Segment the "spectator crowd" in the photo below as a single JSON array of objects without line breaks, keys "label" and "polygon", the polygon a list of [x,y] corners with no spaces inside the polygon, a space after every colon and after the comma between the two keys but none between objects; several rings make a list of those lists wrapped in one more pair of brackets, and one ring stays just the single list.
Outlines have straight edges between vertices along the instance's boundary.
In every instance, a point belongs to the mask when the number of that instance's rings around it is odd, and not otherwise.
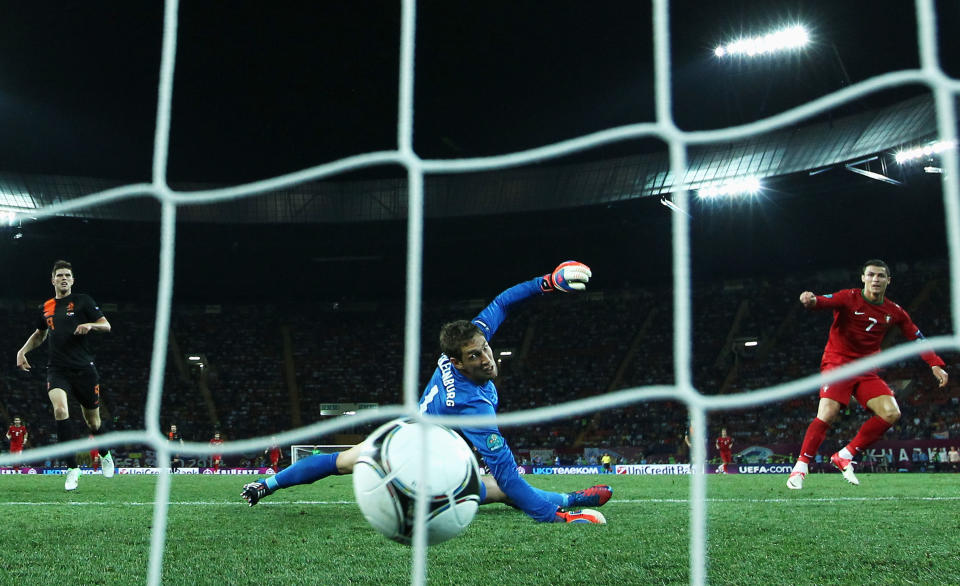
[{"label": "spectator crowd", "polygon": [[[177,423],[183,438],[206,442],[217,431],[232,439],[265,436],[331,417],[337,404],[400,404],[402,400],[404,306],[394,302],[313,302],[308,319],[302,308],[263,304],[174,307],[161,402],[161,426]],[[503,414],[624,389],[675,384],[673,290],[663,288],[592,291],[581,295],[551,296],[520,306],[492,340],[493,351],[511,350],[502,360],[498,386]],[[855,271],[830,270],[803,274],[694,284],[691,305],[693,383],[704,394],[747,393],[816,374],[831,317],[830,313],[802,311],[797,300],[802,289],[825,293],[859,286]],[[573,461],[587,448],[615,451],[622,448],[651,462],[686,458],[683,438],[689,426],[686,406],[678,401],[639,402],[560,420],[503,428],[514,451],[552,450]],[[103,388],[103,414],[112,429],[143,429],[153,340],[154,308],[120,304],[105,308],[114,330],[94,340]],[[43,388],[44,368],[25,373],[15,370],[13,358],[21,341],[34,329],[38,302],[0,299],[0,324],[8,334],[0,349],[9,358],[0,364],[0,423],[7,425],[19,415],[29,427],[31,445],[48,444],[55,429]],[[882,375],[895,390],[904,415],[887,437],[894,439],[957,439],[960,446],[960,376],[952,376],[948,388],[938,390],[925,364],[917,357],[887,365]],[[707,414],[711,431],[726,426],[739,446],[799,443],[817,405],[816,384],[808,392],[777,403]],[[892,268],[897,278],[890,292],[929,337],[950,333],[949,282],[945,263],[930,262]],[[472,317],[488,300],[426,299],[422,314],[420,380],[433,370],[438,354],[437,332],[444,321]],[[851,417],[835,426],[835,443],[851,438],[861,418]],[[316,444],[355,440],[373,427],[354,426],[338,437],[317,438]],[[945,449],[935,462],[915,462],[927,468],[950,466],[951,450]],[[957,353],[941,352],[951,373],[958,362]],[[30,362],[45,365],[42,347]]]}]

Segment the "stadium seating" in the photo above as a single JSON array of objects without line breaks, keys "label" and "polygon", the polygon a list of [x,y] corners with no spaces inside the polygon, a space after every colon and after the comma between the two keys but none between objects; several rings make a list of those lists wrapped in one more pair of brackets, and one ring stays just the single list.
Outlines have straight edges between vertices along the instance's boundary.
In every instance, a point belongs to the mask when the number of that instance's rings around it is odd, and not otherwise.
[{"label": "stadium seating", "polygon": [[[177,424],[184,438],[204,442],[218,429],[229,438],[254,437],[296,427],[326,417],[321,406],[331,403],[396,403],[402,401],[403,307],[396,300],[316,303],[308,320],[296,310],[269,305],[232,305],[175,307],[171,323],[171,348],[166,369],[161,425]],[[573,296],[552,296],[518,307],[493,339],[494,351],[511,350],[513,355],[502,358],[499,381],[501,412],[515,411],[626,388],[674,383],[672,289],[661,284]],[[705,394],[747,392],[816,373],[831,318],[830,312],[798,311],[798,293],[807,288],[821,293],[858,285],[850,271],[812,270],[797,274],[694,283],[692,305],[694,385]],[[651,462],[688,458],[683,439],[688,423],[684,404],[669,401],[624,406],[571,419],[503,429],[513,449],[523,456],[533,449],[552,449],[573,459],[588,447],[628,453]],[[114,331],[94,340],[104,386],[104,413],[117,429],[142,429],[152,343],[153,309],[129,304],[108,313]],[[896,387],[904,416],[889,436],[902,439],[960,436],[960,376],[955,376],[946,390],[936,389],[925,364],[912,358],[884,368],[884,378]],[[778,404],[709,414],[711,437],[725,424],[739,446],[798,443],[816,410],[815,388],[809,394]],[[928,262],[893,268],[897,277],[890,296],[901,302],[929,337],[950,330],[946,264]],[[30,355],[35,372],[28,374],[11,369],[12,359],[0,371],[0,417],[20,416],[27,422],[34,446],[49,443],[54,426],[43,391],[43,348]],[[426,299],[422,315],[420,381],[429,376],[438,355],[436,335],[442,322],[473,316],[487,301]],[[11,333],[0,345],[3,355],[12,357],[33,328],[37,303],[0,299],[0,327]],[[853,434],[863,420],[855,406],[851,417],[841,418],[824,448]],[[187,353],[205,357],[203,371],[183,361]],[[948,369],[958,363],[957,356],[947,352]],[[745,339],[757,339],[757,347],[742,346]]]}]

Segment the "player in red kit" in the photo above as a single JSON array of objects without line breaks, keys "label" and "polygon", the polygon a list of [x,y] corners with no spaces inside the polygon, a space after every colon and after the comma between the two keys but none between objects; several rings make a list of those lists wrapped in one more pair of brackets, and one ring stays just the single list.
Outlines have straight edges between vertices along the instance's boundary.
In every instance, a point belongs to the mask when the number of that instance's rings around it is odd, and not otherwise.
[{"label": "player in red kit", "polygon": [[[891,278],[890,269],[882,260],[873,259],[863,264],[861,278],[863,289],[847,289],[822,297],[805,290],[799,298],[806,309],[833,310],[834,318],[821,362],[821,373],[880,351],[883,337],[891,327],[897,326],[908,340],[923,340],[923,335],[900,305],[884,297]],[[814,458],[831,425],[853,397],[874,415],[863,424],[852,441],[830,458],[831,463],[840,470],[847,481],[855,485],[860,484],[853,470],[855,456],[880,438],[900,418],[900,411],[892,390],[873,370],[846,380],[823,386],[820,390],[818,412],[806,431],[798,460],[787,482],[788,489],[801,490],[810,460]],[[932,351],[921,355],[930,367],[941,388],[949,379],[942,360]]]},{"label": "player in red kit", "polygon": [[270,466],[275,472],[279,472],[279,462],[281,454],[281,450],[275,438],[272,438],[272,442],[271,447],[264,451],[269,457]]},{"label": "player in red kit", "polygon": [[726,472],[726,466],[732,462],[732,448],[734,441],[732,437],[728,436],[726,427],[721,429],[721,435],[717,439],[715,443],[716,448],[720,451],[721,463],[718,473],[725,474]]},{"label": "player in red kit", "polygon": [[22,452],[24,445],[28,438],[28,433],[26,428],[19,417],[14,417],[12,425],[9,426],[5,436],[10,443],[10,454],[18,454]]},{"label": "player in red kit", "polygon": [[[222,454],[217,453],[212,455],[212,460],[214,472],[218,474],[222,461]],[[213,437],[209,442],[211,446],[220,446],[224,443],[219,432],[216,432]]]},{"label": "player in red kit", "polygon": [[[95,473],[99,469],[100,465],[100,458],[99,451],[96,447],[90,450],[91,464],[92,469]],[[89,434],[88,439],[92,439],[95,437]]]}]

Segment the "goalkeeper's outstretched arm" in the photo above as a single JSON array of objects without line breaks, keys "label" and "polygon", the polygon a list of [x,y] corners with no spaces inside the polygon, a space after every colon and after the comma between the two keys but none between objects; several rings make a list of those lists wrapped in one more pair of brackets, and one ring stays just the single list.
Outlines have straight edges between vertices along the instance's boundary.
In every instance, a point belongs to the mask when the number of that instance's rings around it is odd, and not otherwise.
[{"label": "goalkeeper's outstretched arm", "polygon": [[565,261],[556,267],[552,272],[515,285],[503,291],[471,321],[481,329],[485,338],[489,341],[507,316],[510,309],[518,303],[535,296],[556,291],[567,293],[584,291],[592,275],[590,268],[585,264],[575,261]]}]

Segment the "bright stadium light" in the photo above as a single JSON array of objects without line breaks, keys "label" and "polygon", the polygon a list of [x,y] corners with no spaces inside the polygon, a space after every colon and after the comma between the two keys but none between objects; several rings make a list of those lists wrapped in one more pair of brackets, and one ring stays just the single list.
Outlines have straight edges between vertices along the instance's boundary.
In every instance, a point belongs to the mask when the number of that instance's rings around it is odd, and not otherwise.
[{"label": "bright stadium light", "polygon": [[722,183],[704,186],[698,189],[698,197],[702,199],[707,199],[728,196],[751,195],[757,193],[762,187],[759,178],[751,176],[751,177],[740,178]]},{"label": "bright stadium light", "polygon": [[768,34],[755,37],[737,39],[724,45],[717,46],[713,53],[719,58],[738,56],[755,57],[785,51],[799,49],[807,45],[811,39],[804,25],[794,25]]},{"label": "bright stadium light", "polygon": [[897,162],[902,165],[915,161],[928,158],[955,147],[956,141],[942,141],[938,140],[927,144],[908,149],[903,150],[896,153],[895,158]]}]

